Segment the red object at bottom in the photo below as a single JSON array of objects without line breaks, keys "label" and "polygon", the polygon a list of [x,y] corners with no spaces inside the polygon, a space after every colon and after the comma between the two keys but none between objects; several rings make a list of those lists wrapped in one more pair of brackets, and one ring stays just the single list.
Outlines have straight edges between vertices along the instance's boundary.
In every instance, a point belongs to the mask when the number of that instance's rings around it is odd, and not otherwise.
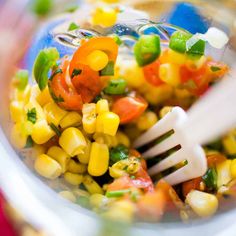
[{"label": "red object at bottom", "polygon": [[17,235],[13,227],[7,218],[4,212],[4,204],[6,204],[6,202],[1,192],[0,193],[0,235],[3,236],[17,236]]}]

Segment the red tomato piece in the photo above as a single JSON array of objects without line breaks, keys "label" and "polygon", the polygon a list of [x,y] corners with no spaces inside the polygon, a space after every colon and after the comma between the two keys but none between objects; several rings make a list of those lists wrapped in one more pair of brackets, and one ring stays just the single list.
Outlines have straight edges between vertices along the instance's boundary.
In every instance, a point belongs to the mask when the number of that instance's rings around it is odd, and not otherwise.
[{"label": "red tomato piece", "polygon": [[72,83],[79,95],[80,94],[81,95],[83,103],[88,103],[90,102],[101,92],[102,88],[102,83],[100,79],[99,74],[98,72],[92,70],[89,66],[81,64],[78,64],[76,70],[81,72],[79,74],[72,77]]},{"label": "red tomato piece", "polygon": [[116,179],[109,185],[107,190],[109,191],[113,191],[127,189],[134,187],[140,189],[144,190],[144,192],[154,192],[154,187],[152,181],[147,172],[143,168],[139,168],[141,169],[134,175],[135,177],[136,178],[132,179],[128,176],[124,176]]},{"label": "red tomato piece", "polygon": [[193,190],[200,190],[200,184],[202,180],[202,178],[200,177],[193,179],[183,183],[182,186],[182,192],[184,197],[186,197],[188,193],[192,191]]},{"label": "red tomato piece", "polygon": [[51,95],[55,102],[61,107],[67,110],[80,111],[81,111],[83,104],[82,100],[81,95],[76,92],[74,88],[68,86],[66,79],[67,67],[68,69],[69,61],[65,60],[59,68],[61,68],[62,72],[63,73],[57,73],[48,83]]},{"label": "red tomato piece", "polygon": [[159,190],[157,190],[154,192],[148,193],[141,197],[137,203],[138,214],[139,218],[151,221],[158,221],[163,216],[165,209],[166,204],[166,200],[165,196],[163,192]]},{"label": "red tomato piece", "polygon": [[211,80],[216,80],[223,77],[227,72],[228,74],[229,68],[226,64],[225,64],[221,62],[216,62],[209,60],[208,59],[207,64],[208,72],[211,78]]},{"label": "red tomato piece", "polygon": [[114,180],[111,184],[108,185],[107,191],[114,191],[119,190],[128,189],[132,187],[134,187],[134,186],[129,176],[124,176],[119,178],[118,178]]},{"label": "red tomato piece", "polygon": [[120,98],[115,101],[112,107],[112,111],[117,114],[120,118],[120,122],[121,124],[125,124],[129,123],[133,121],[142,115],[142,114],[146,109],[148,105],[146,101],[143,98],[139,97],[122,97],[124,98]]},{"label": "red tomato piece", "polygon": [[156,61],[144,67],[143,68],[144,75],[147,82],[148,82],[154,86],[158,86],[162,84],[164,84],[164,82],[160,79],[159,74],[160,62],[161,61],[157,60]]},{"label": "red tomato piece", "polygon": [[207,76],[206,71],[207,73],[206,67],[205,65],[200,68],[201,69],[195,70],[191,69],[186,66],[187,65],[182,65],[180,68],[180,73],[181,81],[183,85],[187,90],[193,94],[198,96],[203,94],[208,88],[209,83],[209,79]]},{"label": "red tomato piece", "polygon": [[223,154],[217,153],[215,154],[213,154],[207,155],[207,159],[208,167],[213,167],[218,164],[227,160],[227,159]]}]

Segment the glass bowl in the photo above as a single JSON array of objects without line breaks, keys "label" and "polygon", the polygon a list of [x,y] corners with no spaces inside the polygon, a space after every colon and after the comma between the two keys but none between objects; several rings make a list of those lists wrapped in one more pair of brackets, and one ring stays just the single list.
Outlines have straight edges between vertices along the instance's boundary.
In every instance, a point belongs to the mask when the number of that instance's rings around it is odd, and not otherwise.
[{"label": "glass bowl", "polygon": [[[35,175],[33,171],[29,169],[30,163],[24,163],[17,153],[12,147],[8,140],[10,123],[9,118],[9,85],[11,73],[6,73],[16,66],[12,63],[7,65],[8,69],[1,67],[4,69],[0,76],[1,100],[1,106],[0,121],[1,125],[0,136],[0,151],[1,155],[0,176],[0,184],[1,188],[11,203],[15,207],[25,216],[27,220],[37,228],[43,228],[48,233],[52,235],[61,235],[65,236],[74,235],[139,235],[157,235],[157,231],[160,235],[197,235],[200,233],[207,235],[234,235],[235,230],[233,224],[236,213],[235,202],[230,200],[213,218],[209,219],[195,220],[189,224],[185,224],[181,222],[169,221],[155,224],[143,223],[128,225],[101,219],[94,213],[79,206],[62,199],[50,187],[50,183],[46,183]],[[209,52],[217,58],[231,65],[235,62],[236,54],[236,14],[235,16],[236,5],[235,1],[184,1],[184,6],[182,1],[162,0],[164,1],[152,0],[135,0],[131,1],[123,1],[127,6],[131,6],[138,10],[145,11],[150,17],[149,21],[140,21],[139,28],[140,31],[140,24],[146,26],[151,23],[156,22],[162,22],[161,28],[170,27],[166,22],[197,32],[205,32],[209,26],[215,26],[225,31],[230,37],[230,43],[225,49],[223,53],[219,51]],[[50,18],[51,26],[48,31],[55,40],[49,43],[57,46],[62,43],[60,41],[66,37],[67,44],[73,44],[68,46],[72,52],[74,47],[73,35],[63,35],[63,25],[68,19],[69,15],[64,13]],[[33,60],[39,49],[45,46],[43,43],[38,47],[32,47],[23,55],[20,61],[28,68],[32,67]],[[81,21],[87,17],[86,9],[90,9],[87,5],[81,3],[80,13]],[[127,17],[127,21],[121,18],[122,24],[132,29],[137,31],[137,20],[134,26]],[[42,31],[48,24],[44,17],[44,23],[36,24],[37,30]],[[96,33],[108,34],[109,32],[98,31],[101,29],[91,29]],[[64,9],[63,1],[58,1],[58,8]],[[133,37],[127,37],[127,45],[132,44]],[[37,44],[38,37],[33,37],[35,46]],[[200,20],[196,13],[196,7],[199,14],[202,16]],[[191,23],[191,18],[195,13],[195,18]],[[60,53],[64,54],[62,46]],[[178,13],[177,8],[182,10]]]}]

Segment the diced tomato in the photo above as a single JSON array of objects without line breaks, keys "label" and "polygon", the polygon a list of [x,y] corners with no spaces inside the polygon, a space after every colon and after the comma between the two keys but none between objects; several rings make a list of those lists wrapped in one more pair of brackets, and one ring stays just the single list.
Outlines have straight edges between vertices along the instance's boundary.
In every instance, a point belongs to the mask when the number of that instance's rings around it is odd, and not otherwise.
[{"label": "diced tomato", "polygon": [[208,155],[207,156],[208,167],[213,167],[218,164],[227,160],[227,159],[223,154],[217,153],[216,154],[212,154]]},{"label": "diced tomato", "polygon": [[88,55],[92,52],[96,50],[100,50],[104,52],[108,55],[109,61],[116,62],[116,60],[118,53],[118,46],[112,37],[93,37],[87,41],[83,41],[83,42],[76,52],[75,52],[71,61],[69,70],[71,77],[75,68],[76,69],[79,68],[80,64],[88,65],[87,64],[86,59]]},{"label": "diced tomato", "polygon": [[129,123],[133,121],[142,115],[142,114],[146,109],[148,105],[146,101],[143,98],[139,97],[122,97],[124,98],[120,98],[115,101],[112,107],[112,111],[117,114],[120,118],[120,122],[121,124],[125,124]]},{"label": "diced tomato", "polygon": [[152,181],[148,173],[146,172],[148,171],[143,168],[140,168],[138,172],[135,175],[135,179],[132,180],[132,181],[136,187],[141,188],[146,192],[153,192],[154,190],[154,186]]},{"label": "diced tomato", "polygon": [[82,100],[81,95],[76,92],[74,88],[68,86],[68,84],[66,81],[66,72],[69,64],[69,60],[65,60],[60,67],[62,69],[62,73],[57,73],[48,83],[51,95],[55,102],[61,107],[68,110],[81,111],[83,104]]},{"label": "diced tomato", "polygon": [[213,79],[213,81],[223,77],[224,75],[228,73],[229,69],[229,67],[225,64],[221,62],[217,62],[210,60],[209,61],[208,59],[207,64],[208,73],[211,79],[211,82]]},{"label": "diced tomato", "polygon": [[143,66],[143,70],[145,78],[147,81],[148,82],[154,86],[158,86],[164,83],[159,77],[159,72],[160,62],[161,61],[157,60],[156,61],[144,67]]},{"label": "diced tomato", "polygon": [[170,210],[176,209],[176,205],[180,206],[181,205],[183,204],[181,200],[176,192],[172,186],[165,181],[163,180],[159,180],[155,187],[155,190],[160,190],[164,193],[166,201],[166,207],[169,211]]},{"label": "diced tomato", "polygon": [[76,70],[80,70],[80,74],[76,75],[77,76],[72,77],[72,83],[79,95],[80,94],[81,95],[83,103],[88,103],[90,102],[101,92],[102,88],[102,83],[99,77],[99,73],[90,69],[90,67],[86,65],[81,64],[77,64],[77,66]]},{"label": "diced tomato", "polygon": [[134,187],[134,186],[129,176],[124,176],[119,178],[118,178],[114,180],[111,184],[108,185],[107,191],[114,191],[119,190],[128,189],[132,187]]},{"label": "diced tomato", "polygon": [[203,94],[203,93],[207,91],[209,83],[209,79],[206,74],[207,70],[205,65],[200,68],[201,69],[195,70],[191,69],[185,65],[182,65],[180,68],[180,75],[182,84],[187,90],[193,94],[198,96]]},{"label": "diced tomato", "polygon": [[137,204],[138,214],[139,218],[151,221],[158,221],[163,215],[165,210],[166,202],[165,194],[160,190],[156,190],[155,192],[147,193],[138,200]]},{"label": "diced tomato", "polygon": [[110,184],[108,186],[108,191],[112,191],[119,190],[128,189],[132,187],[139,188],[137,189],[141,189],[145,192],[154,192],[154,187],[152,181],[147,172],[147,171],[142,168],[140,168],[140,170],[134,175],[135,177],[136,178],[132,179],[128,176],[124,176],[116,179]]},{"label": "diced tomato", "polygon": [[184,197],[186,197],[188,193],[192,191],[193,190],[200,190],[200,184],[202,180],[202,178],[200,177],[193,179],[183,183],[182,186],[182,192]]}]

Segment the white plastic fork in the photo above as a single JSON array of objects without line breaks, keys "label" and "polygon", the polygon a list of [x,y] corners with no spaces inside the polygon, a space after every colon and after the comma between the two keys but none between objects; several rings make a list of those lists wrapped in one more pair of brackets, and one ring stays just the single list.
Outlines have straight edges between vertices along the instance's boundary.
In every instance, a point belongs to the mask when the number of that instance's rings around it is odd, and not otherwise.
[{"label": "white plastic fork", "polygon": [[180,149],[153,166],[148,170],[150,175],[153,176],[163,171],[168,169],[185,160],[187,161],[187,164],[163,178],[170,184],[173,185],[204,175],[207,169],[207,163],[204,151],[200,145],[205,144],[215,139],[226,132],[230,129],[236,126],[236,68],[234,68],[230,74],[223,81],[216,85],[209,91],[196,103],[192,107],[187,113],[179,107],[175,107],[150,129],[135,140],[133,146],[137,148],[141,147],[153,141],[172,130],[174,131],[174,133],[142,154],[145,159],[150,159],[163,153],[175,147],[180,145]]}]

